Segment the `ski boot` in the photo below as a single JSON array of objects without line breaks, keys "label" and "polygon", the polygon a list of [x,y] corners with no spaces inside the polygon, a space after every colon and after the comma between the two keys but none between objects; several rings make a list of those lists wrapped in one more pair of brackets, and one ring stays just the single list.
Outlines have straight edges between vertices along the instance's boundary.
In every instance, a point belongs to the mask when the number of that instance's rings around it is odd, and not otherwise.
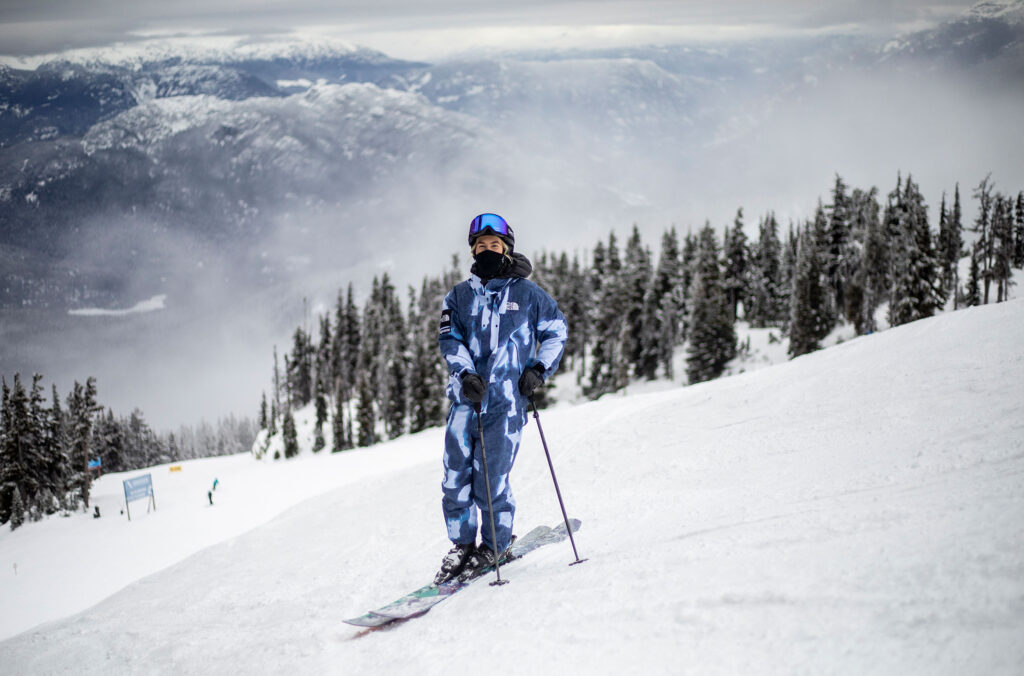
[{"label": "ski boot", "polygon": [[[467,582],[493,569],[495,565],[495,556],[494,551],[491,547],[485,546],[481,543],[469,556],[464,568],[458,576],[459,582]],[[516,537],[514,536],[506,549],[498,555],[498,563],[502,564],[514,558],[511,553],[511,549]]]},{"label": "ski boot", "polygon": [[469,559],[476,550],[475,546],[472,542],[468,544],[455,544],[444,557],[439,571],[434,578],[434,585],[438,585],[456,578],[465,568]]}]

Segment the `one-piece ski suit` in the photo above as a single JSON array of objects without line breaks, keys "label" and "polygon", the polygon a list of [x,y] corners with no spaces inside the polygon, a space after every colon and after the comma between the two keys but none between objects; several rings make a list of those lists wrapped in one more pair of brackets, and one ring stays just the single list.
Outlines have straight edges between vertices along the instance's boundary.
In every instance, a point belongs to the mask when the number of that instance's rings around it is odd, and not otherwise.
[{"label": "one-piece ski suit", "polygon": [[[451,401],[445,438],[442,508],[450,540],[457,544],[473,543],[479,528],[483,546],[503,551],[511,542],[515,504],[508,478],[520,444],[522,428],[527,421],[527,401],[516,385],[524,370],[538,364],[543,366],[545,379],[557,370],[567,337],[567,324],[554,299],[524,275],[488,280],[485,285],[475,274],[452,289],[443,301],[439,343],[450,374],[446,393]],[[478,374],[487,385],[480,412],[489,475],[497,543],[492,542],[487,504],[476,409],[463,395],[461,378],[467,371]],[[527,275],[531,266],[520,253],[514,256],[525,263]]]}]

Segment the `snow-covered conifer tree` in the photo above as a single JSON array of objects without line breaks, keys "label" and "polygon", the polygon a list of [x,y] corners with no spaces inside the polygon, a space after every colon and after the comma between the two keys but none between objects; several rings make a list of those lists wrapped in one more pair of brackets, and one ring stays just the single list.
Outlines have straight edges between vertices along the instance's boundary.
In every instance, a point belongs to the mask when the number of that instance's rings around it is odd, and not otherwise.
[{"label": "snow-covered conifer tree", "polygon": [[68,412],[70,427],[72,466],[78,468],[75,473],[75,483],[84,506],[88,510],[91,485],[91,474],[87,466],[90,458],[90,443],[93,414],[98,410],[96,397],[97,395],[95,379],[89,376],[84,387],[76,381],[68,398]]},{"label": "snow-covered conifer tree", "polygon": [[825,278],[836,310],[836,316],[842,314],[846,306],[845,293],[846,288],[844,274],[849,269],[844,259],[851,251],[849,244],[851,233],[851,204],[846,185],[840,176],[836,174],[832,195],[832,201],[827,210],[827,247],[824,253]]},{"label": "snow-covered conifer tree", "polygon": [[644,340],[642,364],[639,374],[649,379],[655,379],[658,367],[662,369],[667,378],[673,378],[672,356],[674,348],[680,341],[681,319],[684,308],[684,295],[681,290],[681,266],[678,235],[674,227],[663,233],[658,263],[645,299]]},{"label": "snow-covered conifer tree", "polygon": [[594,307],[594,338],[590,368],[590,381],[584,392],[595,398],[607,392],[613,391],[626,384],[617,380],[621,375],[622,356],[619,351],[625,308],[620,272],[622,267],[615,235],[612,231],[606,247],[600,244],[595,248],[594,285],[596,296]]},{"label": "snow-covered conifer tree", "polygon": [[873,187],[866,192],[855,188],[850,197],[851,213],[851,246],[847,256],[850,262],[845,273],[847,289],[845,314],[859,335],[873,332],[876,328],[874,316],[877,309],[888,296],[889,249],[880,217],[880,206],[877,200],[877,188]]},{"label": "snow-covered conifer tree", "polygon": [[789,324],[789,336],[790,342],[788,352],[792,358],[820,349],[820,342],[831,330],[832,324],[829,314],[827,294],[820,251],[814,233],[813,226],[808,226],[799,234],[797,265],[791,300],[791,310]]},{"label": "snow-covered conifer tree", "polygon": [[991,221],[991,236],[993,243],[992,278],[997,287],[996,302],[1002,302],[1008,299],[1009,289],[1012,284],[1012,272],[1014,252],[1014,237],[1013,206],[1011,199],[998,193],[994,197]]},{"label": "snow-covered conifer tree", "polygon": [[[620,275],[621,285],[624,323],[620,330],[620,342],[619,353],[621,357],[619,368],[621,374],[617,379],[617,387],[625,386],[631,375],[639,375],[642,368],[644,341],[644,307],[646,295],[651,283],[652,271],[650,250],[643,245],[638,226],[634,225],[631,235],[627,241],[624,264]],[[653,341],[653,337],[648,337],[647,342]]]},{"label": "snow-covered conifer tree", "polygon": [[976,306],[981,304],[981,278],[982,274],[980,261],[981,257],[978,244],[974,244],[971,249],[970,258],[970,264],[967,283],[964,291],[963,302],[967,307]]},{"label": "snow-covered conifer tree", "polygon": [[778,224],[774,213],[770,213],[759,222],[759,238],[753,253],[749,274],[749,291],[745,306],[745,317],[753,327],[766,327],[780,325],[785,319],[784,307],[785,297],[783,292],[782,269],[782,248],[778,233]]},{"label": "snow-covered conifer tree", "polygon": [[284,456],[287,459],[297,456],[299,452],[296,424],[291,409],[286,409],[283,417],[282,428]]},{"label": "snow-covered conifer tree", "polygon": [[938,268],[934,251],[923,198],[916,184],[909,175],[905,187],[893,209],[893,226],[896,230],[894,251],[891,262],[892,284],[890,291],[889,322],[893,327],[933,315],[940,304],[941,297],[938,287]]},{"label": "snow-covered conifer tree", "polygon": [[976,234],[975,243],[977,250],[977,260],[983,287],[981,302],[988,305],[990,287],[992,279],[992,267],[995,247],[991,231],[991,217],[993,202],[992,186],[990,182],[991,176],[986,176],[974,191],[974,196],[979,202],[977,215],[971,231]]},{"label": "snow-covered conifer tree", "polygon": [[690,298],[692,309],[690,319],[689,343],[687,361],[687,374],[690,384],[720,377],[728,362],[736,355],[736,336],[727,297],[722,287],[718,242],[710,224],[706,224],[699,234],[699,247],[695,263]]},{"label": "snow-covered conifer tree", "polygon": [[26,510],[19,486],[14,484],[11,492],[10,523],[10,527],[12,531],[24,524],[25,520]]},{"label": "snow-covered conifer tree", "polygon": [[750,282],[748,276],[748,272],[750,253],[743,222],[743,209],[739,208],[736,214],[732,229],[726,229],[723,241],[724,269],[723,288],[727,297],[733,321],[737,319],[738,306],[749,293]]}]

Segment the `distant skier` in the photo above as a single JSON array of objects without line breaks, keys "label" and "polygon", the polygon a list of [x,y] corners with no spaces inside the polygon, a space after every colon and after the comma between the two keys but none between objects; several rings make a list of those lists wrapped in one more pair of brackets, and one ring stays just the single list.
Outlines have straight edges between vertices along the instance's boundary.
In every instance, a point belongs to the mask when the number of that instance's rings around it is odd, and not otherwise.
[{"label": "distant skier", "polygon": [[[493,565],[495,545],[501,561],[506,557],[511,544],[515,506],[508,479],[519,446],[529,398],[558,367],[567,337],[567,324],[554,299],[528,279],[533,267],[524,255],[514,252],[515,239],[513,229],[497,214],[483,213],[472,220],[468,240],[474,262],[469,279],[456,285],[443,300],[439,344],[450,373],[447,394],[451,402],[445,438],[442,509],[453,548],[445,555],[434,584]],[[483,428],[497,543],[492,542],[478,427],[478,415]],[[475,545],[479,529],[481,542]]]}]

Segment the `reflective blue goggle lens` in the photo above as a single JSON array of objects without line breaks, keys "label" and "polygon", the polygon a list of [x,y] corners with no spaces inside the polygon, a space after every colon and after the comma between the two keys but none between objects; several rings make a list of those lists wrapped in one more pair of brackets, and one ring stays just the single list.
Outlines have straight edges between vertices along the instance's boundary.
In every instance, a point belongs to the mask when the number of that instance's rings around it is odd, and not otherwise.
[{"label": "reflective blue goggle lens", "polygon": [[495,214],[487,213],[478,216],[472,220],[469,232],[470,238],[487,230],[491,230],[497,235],[508,235],[509,231],[509,226],[503,218]]}]

